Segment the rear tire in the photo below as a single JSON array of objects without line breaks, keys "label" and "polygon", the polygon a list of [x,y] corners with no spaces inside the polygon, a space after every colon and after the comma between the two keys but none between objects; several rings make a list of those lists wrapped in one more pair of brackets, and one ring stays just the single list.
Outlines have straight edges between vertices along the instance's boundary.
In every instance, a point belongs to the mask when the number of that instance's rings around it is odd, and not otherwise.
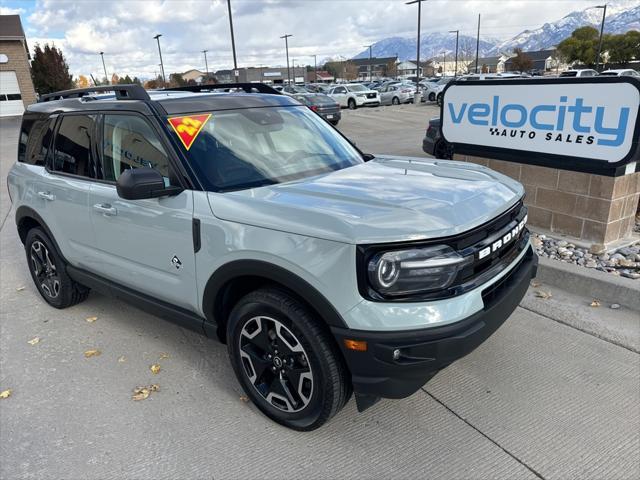
[{"label": "rear tire", "polygon": [[400,101],[398,97],[394,97],[392,100],[392,104],[395,105],[399,105],[400,103]]},{"label": "rear tire", "polygon": [[30,272],[35,285],[44,300],[50,305],[59,309],[70,307],[83,301],[87,298],[90,290],[86,287],[76,282],[67,275],[66,264],[49,237],[41,228],[35,227],[28,231],[25,241],[25,251]]},{"label": "rear tire", "polygon": [[333,126],[337,126],[339,124],[339,120],[333,120],[335,121],[330,121],[330,122]]},{"label": "rear tire", "polygon": [[357,107],[356,103],[354,99],[349,99],[348,102],[348,108],[351,110],[355,110]]},{"label": "rear tire", "polygon": [[428,96],[428,100],[432,102],[436,100],[436,97],[434,92],[430,92]]},{"label": "rear tire", "polygon": [[227,327],[227,343],[230,360],[237,377],[246,394],[263,413],[276,422],[295,430],[306,431],[317,429],[338,413],[348,400],[351,394],[350,378],[334,339],[319,324],[312,312],[287,292],[274,288],[263,288],[250,293],[237,302],[230,315]]},{"label": "rear tire", "polygon": [[438,106],[442,106],[442,100],[443,96],[442,93],[440,93],[437,95],[436,102]]}]

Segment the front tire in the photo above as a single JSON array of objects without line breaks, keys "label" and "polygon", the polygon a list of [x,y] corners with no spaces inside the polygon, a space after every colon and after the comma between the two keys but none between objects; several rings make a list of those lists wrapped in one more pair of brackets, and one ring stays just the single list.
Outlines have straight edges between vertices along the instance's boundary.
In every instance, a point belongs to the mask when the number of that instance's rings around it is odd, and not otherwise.
[{"label": "front tire", "polygon": [[357,107],[356,103],[354,99],[349,99],[348,102],[348,108],[351,110],[355,110]]},{"label": "front tire", "polygon": [[28,231],[25,241],[25,251],[30,272],[35,285],[44,300],[50,305],[59,309],[70,307],[85,300],[89,293],[89,289],[79,284],[70,278],[66,271],[66,264],[56,249],[51,239],[41,228],[35,227]]},{"label": "front tire", "polygon": [[392,104],[395,105],[399,105],[400,103],[400,101],[398,97],[394,97],[392,100]]},{"label": "front tire", "polygon": [[438,106],[442,106],[442,100],[443,96],[442,93],[440,93],[437,95],[436,102]]},{"label": "front tire", "polygon": [[436,100],[436,97],[434,92],[430,92],[428,96],[428,100],[432,102]]},{"label": "front tire", "polygon": [[295,430],[306,431],[317,429],[338,413],[348,400],[351,393],[350,379],[338,348],[329,333],[322,329],[314,315],[302,304],[286,292],[273,288],[265,288],[249,293],[236,304],[230,315],[227,327],[227,341],[230,360],[237,377],[246,394],[263,413],[276,422]]}]

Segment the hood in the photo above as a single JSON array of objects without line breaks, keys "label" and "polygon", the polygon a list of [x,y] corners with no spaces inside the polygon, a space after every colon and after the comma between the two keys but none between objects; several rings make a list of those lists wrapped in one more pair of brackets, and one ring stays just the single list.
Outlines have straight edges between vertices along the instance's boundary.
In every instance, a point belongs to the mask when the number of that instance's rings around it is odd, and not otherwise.
[{"label": "hood", "polygon": [[475,164],[404,157],[382,156],[372,161],[341,170],[297,181],[234,192],[208,194],[210,205],[215,216],[225,220],[341,242],[358,244],[381,243],[429,239],[458,234],[485,223],[514,205],[524,194],[523,187],[517,182],[499,173]]}]

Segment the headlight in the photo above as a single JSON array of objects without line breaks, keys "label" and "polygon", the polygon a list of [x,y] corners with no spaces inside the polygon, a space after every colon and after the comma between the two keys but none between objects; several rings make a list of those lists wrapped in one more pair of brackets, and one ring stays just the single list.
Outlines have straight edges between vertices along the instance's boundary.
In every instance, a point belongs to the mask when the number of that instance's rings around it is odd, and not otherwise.
[{"label": "headlight", "polygon": [[359,93],[355,95],[358,97],[366,97],[366,95],[367,94]]},{"label": "headlight", "polygon": [[369,262],[367,268],[368,278],[371,286],[380,294],[390,296],[397,296],[421,292],[428,292],[447,288],[453,281],[458,273],[464,266],[472,261],[472,257],[462,257],[450,247],[443,245],[429,247],[386,252],[375,255]]}]

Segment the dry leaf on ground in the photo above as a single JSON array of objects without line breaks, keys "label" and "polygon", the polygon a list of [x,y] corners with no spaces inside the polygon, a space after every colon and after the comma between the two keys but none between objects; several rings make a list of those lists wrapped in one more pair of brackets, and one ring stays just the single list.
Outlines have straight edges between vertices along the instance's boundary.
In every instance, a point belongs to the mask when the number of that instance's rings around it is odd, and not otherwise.
[{"label": "dry leaf on ground", "polygon": [[239,398],[240,401],[245,402],[249,402],[249,400],[247,396],[243,395],[242,394]]},{"label": "dry leaf on ground", "polygon": [[5,399],[11,396],[12,392],[12,390],[11,389],[7,389],[1,392],[0,393],[0,399]]},{"label": "dry leaf on ground", "polygon": [[552,293],[541,290],[536,290],[535,293],[536,297],[543,299],[547,299],[552,297]]},{"label": "dry leaf on ground", "polygon": [[144,400],[149,397],[152,392],[157,392],[160,388],[158,384],[152,384],[148,386],[142,386],[136,387],[133,391],[132,399],[135,401],[139,401]]},{"label": "dry leaf on ground", "polygon": [[35,337],[27,342],[32,346],[38,344],[40,342],[40,338],[39,337]]},{"label": "dry leaf on ground", "polygon": [[540,283],[538,282],[532,281],[531,283],[531,287],[536,288],[540,286]]},{"label": "dry leaf on ground", "polygon": [[126,357],[124,356],[120,356],[118,359],[118,363],[124,363],[126,361]]},{"label": "dry leaf on ground", "polygon": [[149,367],[151,371],[153,374],[157,374],[160,372],[161,368],[162,367],[158,364],[154,364]]},{"label": "dry leaf on ground", "polygon": [[97,349],[91,349],[84,352],[84,356],[87,358],[88,358],[101,355],[101,351]]},{"label": "dry leaf on ground", "polygon": [[25,290],[26,287],[24,286],[20,286],[16,288],[16,291],[19,292]]},{"label": "dry leaf on ground", "polygon": [[598,300],[594,298],[590,304],[591,307],[599,307],[601,306],[601,302]]},{"label": "dry leaf on ground", "polygon": [[163,353],[160,354],[159,359],[159,360],[168,359],[169,357],[169,355],[168,354],[163,352]]},{"label": "dry leaf on ground", "polygon": [[87,317],[86,320],[88,323],[91,323],[95,322],[98,318],[97,316],[91,316],[93,317]]}]

